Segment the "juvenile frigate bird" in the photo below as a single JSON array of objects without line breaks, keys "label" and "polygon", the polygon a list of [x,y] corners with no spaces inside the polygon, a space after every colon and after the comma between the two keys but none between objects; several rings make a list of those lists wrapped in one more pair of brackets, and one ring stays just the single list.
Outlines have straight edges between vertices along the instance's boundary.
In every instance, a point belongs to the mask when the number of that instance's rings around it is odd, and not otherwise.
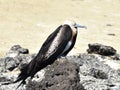
[{"label": "juvenile frigate bird", "polygon": [[25,84],[25,80],[29,77],[33,78],[36,73],[47,66],[48,65],[52,64],[57,58],[62,56],[66,56],[73,47],[76,41],[77,33],[77,28],[85,28],[87,27],[83,26],[77,24],[73,21],[66,20],[68,21],[65,21],[63,25],[61,25],[51,34],[50,35],[43,44],[41,48],[35,58],[21,70],[21,72],[18,77],[16,81],[14,83],[21,81],[20,85],[19,86],[22,84]]}]

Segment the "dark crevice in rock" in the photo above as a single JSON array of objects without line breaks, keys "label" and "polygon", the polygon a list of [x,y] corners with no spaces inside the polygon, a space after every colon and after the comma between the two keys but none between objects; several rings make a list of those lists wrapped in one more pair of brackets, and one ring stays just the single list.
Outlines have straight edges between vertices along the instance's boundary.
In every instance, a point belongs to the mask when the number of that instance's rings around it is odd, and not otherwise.
[{"label": "dark crevice in rock", "polygon": [[90,71],[92,76],[98,79],[108,79],[108,77],[106,73],[101,70],[95,69],[96,68],[91,68]]}]

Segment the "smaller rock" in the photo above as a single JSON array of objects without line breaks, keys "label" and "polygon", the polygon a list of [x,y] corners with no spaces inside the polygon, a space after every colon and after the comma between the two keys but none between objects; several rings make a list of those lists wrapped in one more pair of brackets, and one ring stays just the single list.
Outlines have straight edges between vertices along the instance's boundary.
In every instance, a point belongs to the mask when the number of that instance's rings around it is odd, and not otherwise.
[{"label": "smaller rock", "polygon": [[23,48],[19,45],[16,45],[12,46],[10,50],[13,51],[18,51],[20,53],[25,54],[29,54],[29,50],[25,48]]},{"label": "smaller rock", "polygon": [[117,34],[111,33],[106,34],[110,36],[115,36]]},{"label": "smaller rock", "polygon": [[19,55],[20,54],[29,54],[29,50],[25,48],[23,48],[19,45],[15,45],[11,47],[9,51],[6,55],[6,57],[15,57]]},{"label": "smaller rock", "polygon": [[94,44],[88,44],[89,49],[87,49],[87,52],[90,53],[98,54],[106,56],[110,56],[115,55],[117,51],[113,48],[113,47],[100,44],[96,43]]},{"label": "smaller rock", "polygon": [[16,68],[20,70],[21,70],[21,68],[25,67],[23,66],[29,63],[35,56],[36,55],[22,54],[20,55],[19,55],[13,58],[14,57],[9,57],[1,58],[0,61],[0,72],[5,72],[14,70]]},{"label": "smaller rock", "polygon": [[114,26],[111,24],[106,24],[106,26]]},{"label": "smaller rock", "polygon": [[5,60],[4,64],[5,62],[5,69],[11,71],[18,66],[19,62],[20,64],[19,60],[16,60],[10,57],[6,57]]},{"label": "smaller rock", "polygon": [[10,57],[4,57],[6,58],[2,58],[0,61],[0,72],[4,72],[11,71],[17,67],[20,62],[18,61],[20,60],[15,60],[14,58]]}]

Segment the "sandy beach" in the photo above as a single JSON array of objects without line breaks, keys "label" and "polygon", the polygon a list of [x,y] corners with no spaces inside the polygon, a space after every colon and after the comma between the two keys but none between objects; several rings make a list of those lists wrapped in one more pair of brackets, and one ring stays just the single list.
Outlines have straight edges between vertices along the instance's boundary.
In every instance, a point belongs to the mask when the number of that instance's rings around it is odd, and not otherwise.
[{"label": "sandy beach", "polygon": [[39,50],[42,44],[50,33],[51,33],[60,25],[67,19],[73,19],[79,24],[87,26],[87,29],[78,29],[78,35],[75,47],[73,49],[69,54],[70,55],[75,55],[79,53],[85,53],[89,43],[99,43],[110,46],[114,47],[120,55],[120,0],[0,0],[0,57],[3,57],[10,48],[11,46],[19,44],[20,45],[25,48],[28,48],[30,51],[30,53],[37,53]]}]

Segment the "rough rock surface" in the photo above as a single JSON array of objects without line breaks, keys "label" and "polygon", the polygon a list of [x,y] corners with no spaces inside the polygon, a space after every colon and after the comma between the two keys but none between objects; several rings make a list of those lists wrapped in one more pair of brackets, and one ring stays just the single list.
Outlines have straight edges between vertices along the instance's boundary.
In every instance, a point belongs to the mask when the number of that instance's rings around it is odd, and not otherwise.
[{"label": "rough rock surface", "polygon": [[[42,70],[37,73],[32,80],[29,77],[26,81],[28,82],[23,86],[19,87],[18,90],[120,90],[120,69],[117,70],[113,69],[104,62],[106,60],[106,56],[102,56],[100,55],[96,56],[91,54],[84,53],[77,56],[68,56],[64,58],[61,58],[57,60],[51,65],[48,66]],[[6,85],[2,85],[2,83],[7,82],[11,82],[16,80],[18,73],[16,72],[23,67],[26,64],[30,62],[31,59],[35,57],[35,53],[34,55],[26,54],[18,54],[17,56],[13,57],[6,57],[1,59],[0,62],[0,90],[15,90],[19,84],[19,83],[12,84]],[[119,58],[118,59],[118,60],[115,59],[116,62],[119,62]],[[117,57],[118,57],[120,56],[118,54]]]},{"label": "rough rock surface", "polygon": [[89,49],[86,51],[89,53],[93,53],[102,55],[106,56],[115,55],[116,53],[116,51],[113,47],[100,44],[96,43],[94,44],[88,44]]},{"label": "rough rock surface", "polygon": [[25,48],[23,48],[19,45],[15,45],[11,47],[9,51],[6,55],[6,57],[14,57],[19,55],[20,54],[29,54],[29,50]]},{"label": "rough rock surface", "polygon": [[[119,76],[118,71],[111,68],[107,65],[103,63],[105,62],[101,62],[101,58],[102,60],[103,58],[92,56],[94,55],[83,54],[81,55],[76,59],[78,59],[78,63],[80,63],[80,80],[81,80],[80,82],[84,87],[86,90],[119,90],[120,88],[120,74]],[[81,64],[82,63],[84,64]]]},{"label": "rough rock surface", "polygon": [[62,60],[60,58],[59,62],[58,60],[53,63],[52,65],[47,67],[48,70],[47,70],[45,74],[45,78],[41,81],[38,84],[38,80],[36,83],[36,81],[30,82],[27,84],[27,90],[83,90],[83,87],[81,86],[79,82],[80,82],[79,75],[79,65],[78,67],[77,63],[68,61],[69,60],[64,60],[66,59]]}]

